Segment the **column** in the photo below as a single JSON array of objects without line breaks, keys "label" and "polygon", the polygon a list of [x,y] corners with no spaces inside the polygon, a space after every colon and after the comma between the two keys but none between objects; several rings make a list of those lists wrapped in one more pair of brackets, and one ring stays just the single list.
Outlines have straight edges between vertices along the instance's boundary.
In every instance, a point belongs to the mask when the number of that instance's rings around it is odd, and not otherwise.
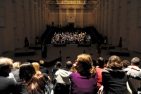
[{"label": "column", "polygon": [[83,8],[81,8],[81,15],[80,20],[81,18],[80,22],[81,20],[80,24],[82,25],[80,25],[82,29],[83,27]]},{"label": "column", "polygon": [[59,25],[63,26],[62,25],[62,12],[60,7],[59,9]]}]

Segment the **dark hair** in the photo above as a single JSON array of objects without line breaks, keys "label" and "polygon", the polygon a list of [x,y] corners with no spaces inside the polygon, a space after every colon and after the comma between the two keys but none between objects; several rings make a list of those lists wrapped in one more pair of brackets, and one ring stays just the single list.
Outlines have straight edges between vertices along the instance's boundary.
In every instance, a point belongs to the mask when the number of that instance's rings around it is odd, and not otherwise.
[{"label": "dark hair", "polygon": [[9,58],[5,57],[0,57],[0,76],[2,76],[7,77],[11,71],[12,66],[13,62],[13,60]]},{"label": "dark hair", "polygon": [[127,60],[123,60],[122,63],[123,67],[126,68],[130,65],[130,62]]},{"label": "dark hair", "polygon": [[70,69],[72,66],[73,65],[71,61],[67,61],[66,64],[66,68]]},{"label": "dark hair", "polygon": [[56,67],[61,67],[62,65],[60,61],[57,61],[56,63]]},{"label": "dark hair", "polygon": [[28,82],[33,76],[36,72],[35,71],[34,66],[33,68],[32,64],[28,63],[25,63],[21,65],[19,71],[19,75],[20,79],[25,81]]},{"label": "dark hair", "polygon": [[103,68],[105,63],[105,61],[103,57],[99,57],[97,61],[98,64],[100,68]]},{"label": "dark hair", "polygon": [[60,61],[57,61],[53,69],[52,68],[52,73],[55,74],[55,73],[62,65]]}]

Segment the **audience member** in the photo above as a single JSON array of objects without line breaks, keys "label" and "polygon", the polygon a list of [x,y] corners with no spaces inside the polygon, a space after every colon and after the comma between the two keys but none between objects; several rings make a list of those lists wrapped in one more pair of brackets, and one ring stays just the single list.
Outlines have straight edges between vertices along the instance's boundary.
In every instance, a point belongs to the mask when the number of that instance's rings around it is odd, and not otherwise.
[{"label": "audience member", "polygon": [[20,80],[19,77],[19,70],[21,63],[22,62],[14,62],[13,64],[13,68],[11,72],[12,72],[14,76],[16,81],[18,82]]},{"label": "audience member", "polygon": [[71,74],[70,74],[69,78],[70,76],[71,86],[71,94],[96,94],[95,91],[97,84],[97,73],[95,72],[95,68],[94,68],[92,59],[90,55],[88,54],[80,54],[79,56],[78,54],[75,64],[76,72],[75,72]]},{"label": "audience member", "polygon": [[60,68],[61,68],[62,64],[60,61],[57,61],[53,68],[52,69],[52,83],[55,84],[55,80],[56,81],[54,77],[56,71]]},{"label": "audience member", "polygon": [[131,59],[131,65],[130,65],[126,68],[124,70],[128,76],[128,83],[127,81],[128,89],[129,91],[133,93],[131,94],[137,94],[138,90],[138,88],[140,88],[141,73],[141,69],[139,68],[140,60],[138,57],[135,57]]},{"label": "audience member", "polygon": [[40,70],[40,66],[38,62],[32,62],[32,66],[34,67],[36,74],[42,74]]},{"label": "audience member", "polygon": [[18,87],[17,83],[12,79],[6,78],[8,77],[10,72],[11,72],[12,64],[13,64],[13,60],[9,58],[5,57],[0,57],[0,94],[21,94]]},{"label": "audience member", "polygon": [[135,57],[131,59],[131,65],[124,69],[124,70],[127,74],[129,76],[135,78],[139,78],[140,80],[141,76],[141,69],[139,68],[140,60],[138,57]]},{"label": "audience member", "polygon": [[64,70],[71,71],[71,70],[73,63],[71,61],[67,61],[65,65],[65,68],[63,68]]},{"label": "audience member", "polygon": [[70,90],[70,83],[69,76],[72,72],[70,70],[72,66],[72,62],[71,61],[67,61],[66,64],[65,68],[59,68],[55,73],[55,79],[56,81],[54,90],[54,94],[69,94]]},{"label": "audience member", "polygon": [[97,92],[102,85],[102,71],[106,68],[104,66],[105,62],[103,57],[99,57],[97,61],[98,65],[96,68],[96,71],[98,75],[98,76],[97,80],[98,78],[97,87]]},{"label": "audience member", "polygon": [[123,69],[124,69],[128,67],[130,65],[131,65],[130,61],[128,60],[124,60],[122,61]]},{"label": "audience member", "polygon": [[49,70],[45,67],[44,66],[44,61],[42,60],[39,61],[40,67],[40,71],[43,73],[49,74]]},{"label": "audience member", "polygon": [[47,77],[41,74],[36,74],[36,72],[32,64],[28,63],[24,64],[22,64],[19,71],[19,76],[22,82],[23,88],[24,89],[25,89],[23,94],[29,93],[30,94],[45,94],[46,90],[45,86],[46,86],[47,81]]},{"label": "audience member", "polygon": [[102,73],[102,83],[104,87],[104,94],[126,94],[128,93],[126,83],[128,79],[127,80],[127,76],[126,74],[122,69],[123,66],[122,65],[121,60],[119,56],[114,55],[110,57],[107,64],[107,69],[105,69]]},{"label": "audience member", "polygon": [[7,78],[13,79],[16,83],[16,80],[13,73],[11,72],[10,72],[8,77]]},{"label": "audience member", "polygon": [[47,83],[46,86],[47,92],[50,93],[52,88],[53,87],[48,87],[52,85],[50,76],[46,73],[42,73],[40,70],[40,64],[37,62],[33,62],[32,64],[35,70],[37,76],[38,75],[42,75],[46,77],[44,78],[48,78],[46,82]]}]

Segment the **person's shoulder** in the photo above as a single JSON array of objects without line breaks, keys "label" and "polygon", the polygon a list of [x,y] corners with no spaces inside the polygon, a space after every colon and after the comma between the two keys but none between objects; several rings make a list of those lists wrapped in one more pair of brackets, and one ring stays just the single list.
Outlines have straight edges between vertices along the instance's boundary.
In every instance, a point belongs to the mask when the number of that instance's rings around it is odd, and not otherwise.
[{"label": "person's shoulder", "polygon": [[70,71],[63,69],[58,69],[55,74],[64,73],[65,74],[66,73],[70,73]]},{"label": "person's shoulder", "polygon": [[109,74],[110,73],[109,69],[104,69],[102,72],[102,74]]},{"label": "person's shoulder", "polygon": [[41,68],[40,66],[40,70],[43,71],[48,71],[48,69],[47,68],[42,66]]},{"label": "person's shoulder", "polygon": [[106,70],[104,68],[96,67],[96,71],[102,70]]},{"label": "person's shoulder", "polygon": [[103,70],[102,73],[109,73],[109,71],[105,70]]},{"label": "person's shoulder", "polygon": [[80,73],[77,72],[73,72],[69,75],[74,76],[81,76]]},{"label": "person's shoulder", "polygon": [[63,71],[62,69],[59,69],[55,71],[55,75],[59,75],[59,73]]},{"label": "person's shoulder", "polygon": [[73,72],[68,76],[71,77],[72,77],[76,75],[78,73]]},{"label": "person's shoulder", "polygon": [[48,74],[46,73],[42,73],[44,77],[48,77]]},{"label": "person's shoulder", "polygon": [[1,79],[0,77],[0,83],[2,84],[6,84],[8,87],[8,85],[13,86],[17,85],[16,84],[16,82],[11,78],[6,77],[2,77]]}]

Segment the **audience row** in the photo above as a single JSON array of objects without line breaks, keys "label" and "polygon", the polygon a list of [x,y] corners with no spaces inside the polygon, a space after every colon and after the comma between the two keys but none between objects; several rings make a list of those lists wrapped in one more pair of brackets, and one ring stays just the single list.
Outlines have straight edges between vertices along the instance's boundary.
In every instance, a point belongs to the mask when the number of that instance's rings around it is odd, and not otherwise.
[{"label": "audience row", "polygon": [[141,69],[138,67],[140,63],[140,58],[136,57],[132,58],[131,62],[127,60],[123,60],[118,56],[114,55],[110,57],[106,61],[103,57],[99,57],[96,62],[95,64],[93,61],[91,55],[84,53],[86,54],[79,54],[77,57],[75,62],[69,61],[66,62],[65,67],[62,67],[62,65],[61,61],[56,62],[55,66],[52,69],[52,75],[50,78],[48,69],[44,66],[44,61],[36,62],[31,62],[33,63],[26,62],[21,64],[20,62],[15,62],[10,58],[4,57],[0,57],[0,94],[134,94],[140,91],[136,89],[136,91],[132,89],[131,84],[129,81],[129,78],[141,80]]}]

